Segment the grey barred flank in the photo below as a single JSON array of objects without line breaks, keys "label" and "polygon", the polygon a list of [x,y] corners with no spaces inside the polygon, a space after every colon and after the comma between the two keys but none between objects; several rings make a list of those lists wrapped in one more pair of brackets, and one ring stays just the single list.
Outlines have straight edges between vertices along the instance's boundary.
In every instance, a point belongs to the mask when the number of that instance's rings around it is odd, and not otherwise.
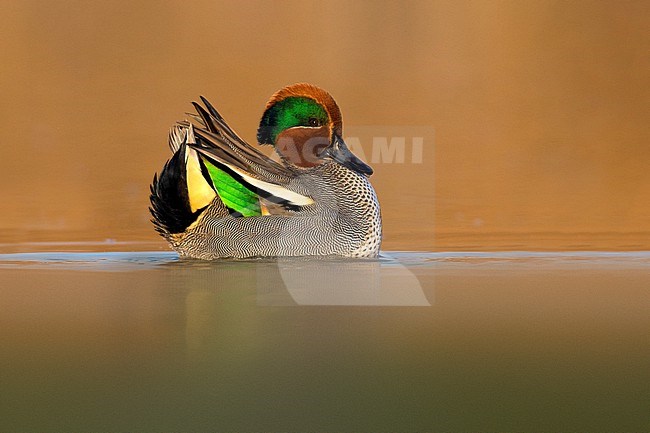
[{"label": "grey barred flank", "polygon": [[257,217],[235,218],[228,215],[223,208],[210,206],[186,232],[178,235],[172,247],[182,256],[209,259],[228,257],[240,258],[260,256],[323,256],[334,255],[352,257],[377,257],[382,235],[380,209],[374,190],[366,177],[353,172],[333,162],[329,162],[295,179],[292,186],[300,193],[310,192],[316,203],[292,215],[273,215]]}]

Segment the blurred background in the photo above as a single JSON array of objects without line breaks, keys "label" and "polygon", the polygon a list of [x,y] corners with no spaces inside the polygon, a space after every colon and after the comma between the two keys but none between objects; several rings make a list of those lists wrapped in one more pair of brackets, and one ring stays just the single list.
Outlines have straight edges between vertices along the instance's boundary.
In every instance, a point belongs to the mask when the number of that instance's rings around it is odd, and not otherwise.
[{"label": "blurred background", "polygon": [[[147,211],[149,182],[168,157],[167,132],[201,94],[209,98],[241,136],[252,142],[267,97],[285,85],[305,80],[329,90],[342,108],[345,130],[369,126],[434,131],[423,139],[422,163],[412,163],[408,155],[404,163],[374,163],[373,181],[383,208],[386,250],[603,249],[649,249],[650,241],[649,20],[650,2],[540,1],[325,2],[113,1],[104,2],[3,0],[0,33],[0,125],[2,152],[0,163],[0,243],[120,240],[155,243],[156,248],[167,248],[152,229]],[[361,142],[367,157],[372,143]]]}]

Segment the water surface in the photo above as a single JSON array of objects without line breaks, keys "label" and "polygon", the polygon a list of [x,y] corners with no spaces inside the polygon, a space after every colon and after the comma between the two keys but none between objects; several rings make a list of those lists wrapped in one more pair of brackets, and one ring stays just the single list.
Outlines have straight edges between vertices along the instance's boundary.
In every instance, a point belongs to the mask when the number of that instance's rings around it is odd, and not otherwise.
[{"label": "water surface", "polygon": [[251,260],[208,262],[179,260],[174,253],[162,251],[116,252],[10,252],[0,255],[0,375],[2,386],[0,413],[3,431],[638,431],[647,430],[650,395],[650,314],[650,253],[426,253],[386,252],[379,260]]}]

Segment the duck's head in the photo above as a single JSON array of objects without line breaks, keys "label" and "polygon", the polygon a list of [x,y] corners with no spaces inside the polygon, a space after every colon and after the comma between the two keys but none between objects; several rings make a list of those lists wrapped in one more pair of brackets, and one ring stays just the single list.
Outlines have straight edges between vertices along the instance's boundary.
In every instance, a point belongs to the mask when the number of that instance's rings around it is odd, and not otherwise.
[{"label": "duck's head", "polygon": [[257,138],[259,143],[273,145],[280,156],[289,163],[301,168],[311,168],[332,160],[354,171],[369,176],[374,171],[350,151],[342,138],[342,119],[340,109],[331,95],[324,90],[310,84],[298,83],[284,88],[275,93],[267,104],[258,129]]}]

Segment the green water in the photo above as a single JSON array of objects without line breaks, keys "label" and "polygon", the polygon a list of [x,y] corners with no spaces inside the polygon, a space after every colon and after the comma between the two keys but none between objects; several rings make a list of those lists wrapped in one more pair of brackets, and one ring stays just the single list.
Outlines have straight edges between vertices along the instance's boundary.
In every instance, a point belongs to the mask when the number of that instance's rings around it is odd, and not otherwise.
[{"label": "green water", "polygon": [[161,432],[184,431],[417,431],[421,432],[476,431],[650,431],[650,253],[389,253],[377,261],[310,260],[262,260],[184,263],[168,252],[60,253],[0,254],[0,431]]}]

